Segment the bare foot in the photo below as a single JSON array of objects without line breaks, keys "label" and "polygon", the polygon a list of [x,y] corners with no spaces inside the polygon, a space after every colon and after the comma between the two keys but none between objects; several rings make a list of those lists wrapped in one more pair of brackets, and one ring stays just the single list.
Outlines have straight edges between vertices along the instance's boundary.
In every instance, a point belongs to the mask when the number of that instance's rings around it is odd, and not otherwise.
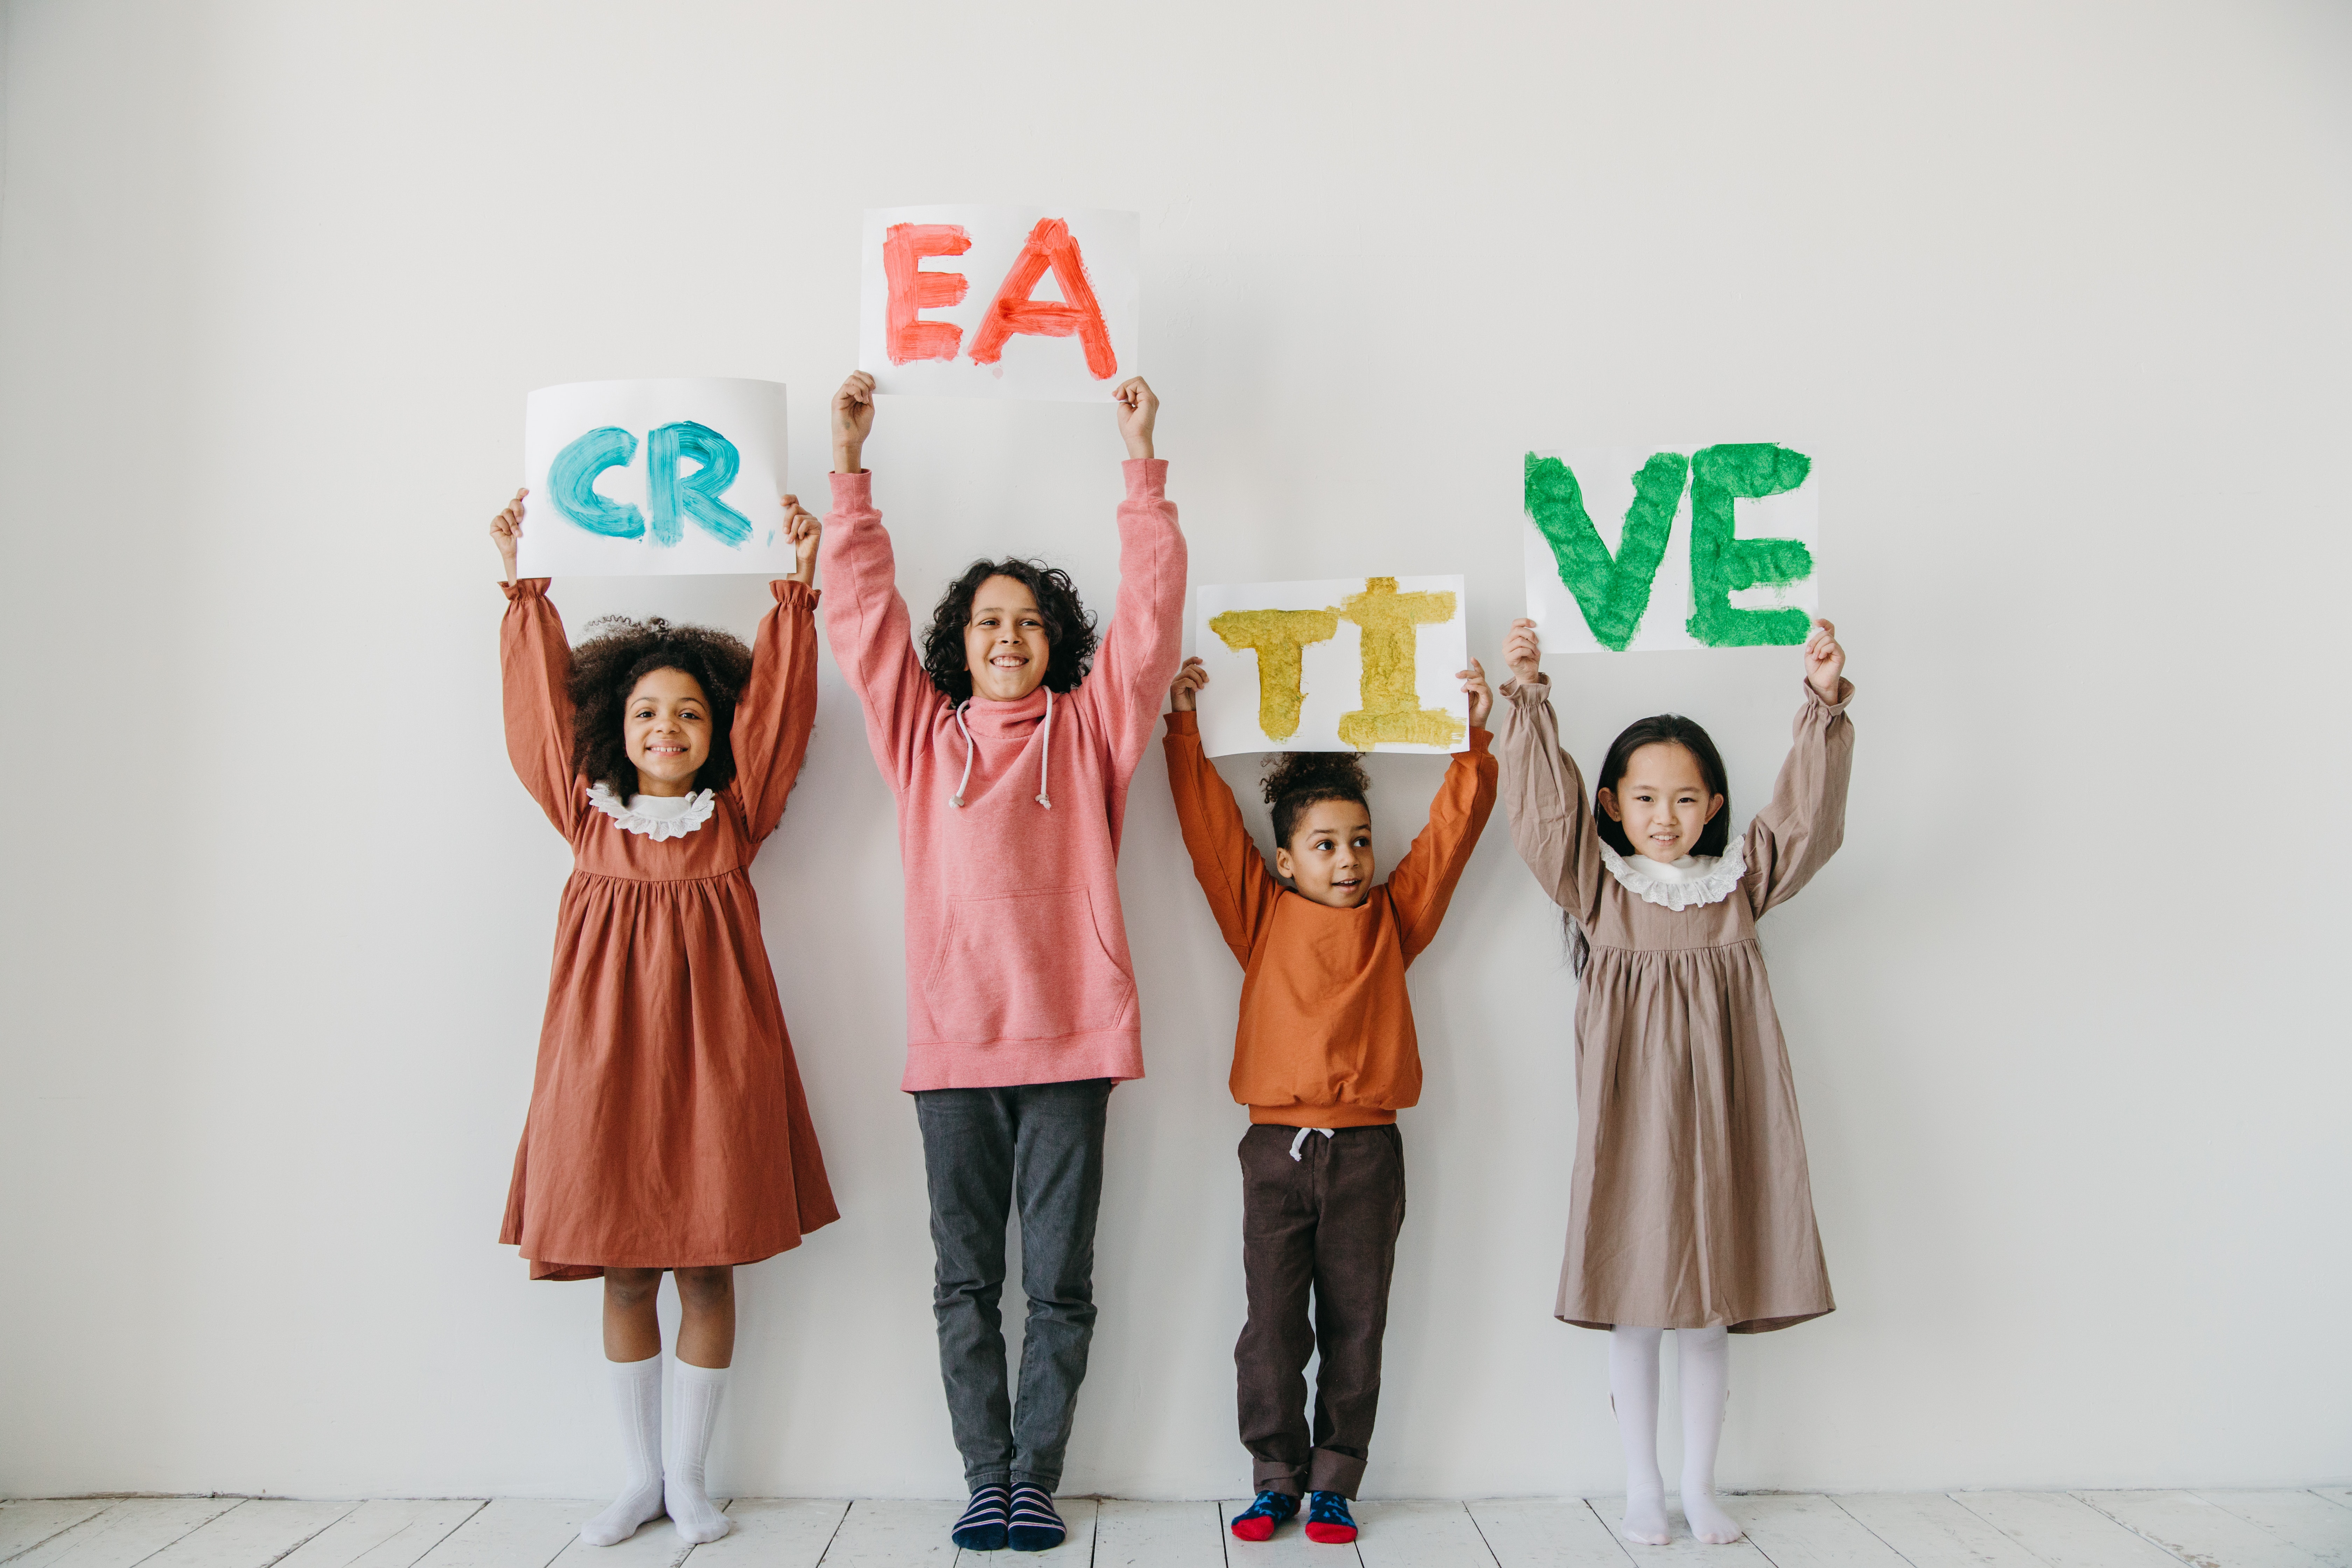
[{"label": "bare foot", "polygon": [[1686,1490],[1681,1496],[1682,1506],[1694,1535],[1700,1542],[1717,1545],[1730,1544],[1740,1540],[1744,1533],[1743,1528],[1723,1510],[1711,1492]]},{"label": "bare foot", "polygon": [[1621,1531],[1628,1540],[1643,1544],[1662,1546],[1670,1543],[1671,1533],[1661,1491],[1628,1495]]}]

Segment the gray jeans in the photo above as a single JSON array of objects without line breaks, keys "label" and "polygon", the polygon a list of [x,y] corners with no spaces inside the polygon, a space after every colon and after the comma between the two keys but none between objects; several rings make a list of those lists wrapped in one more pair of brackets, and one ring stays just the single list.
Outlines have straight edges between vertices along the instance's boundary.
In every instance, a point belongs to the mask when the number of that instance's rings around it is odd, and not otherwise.
[{"label": "gray jeans", "polygon": [[[1058,1487],[1096,1317],[1092,1295],[1094,1241],[1101,1188],[1108,1079],[1003,1088],[927,1090],[914,1094],[924,1149],[936,1260],[934,1307],[946,1399],[968,1486],[1034,1484],[1051,1493]],[[1016,1200],[1022,1226],[1023,1287],[1028,1301],[1017,1408],[1008,1400],[1006,1352],[1000,1315],[1008,1219]]]}]

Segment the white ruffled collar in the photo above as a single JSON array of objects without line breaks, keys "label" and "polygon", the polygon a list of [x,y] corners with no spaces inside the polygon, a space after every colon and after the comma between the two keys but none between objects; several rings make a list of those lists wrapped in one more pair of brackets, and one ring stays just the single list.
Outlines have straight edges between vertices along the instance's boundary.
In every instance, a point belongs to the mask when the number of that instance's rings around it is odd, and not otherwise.
[{"label": "white ruffled collar", "polygon": [[1723,857],[1686,857],[1669,864],[1637,856],[1629,860],[1603,841],[1599,847],[1603,863],[1617,881],[1638,899],[1675,910],[1716,903],[1730,896],[1745,876],[1744,840],[1735,837]]},{"label": "white ruffled collar", "polygon": [[681,797],[659,797],[642,795],[633,795],[625,807],[619,803],[604,782],[592,784],[588,791],[589,804],[613,819],[615,826],[626,831],[644,835],[656,841],[682,837],[695,831],[709,818],[715,808],[714,793],[707,788]]}]

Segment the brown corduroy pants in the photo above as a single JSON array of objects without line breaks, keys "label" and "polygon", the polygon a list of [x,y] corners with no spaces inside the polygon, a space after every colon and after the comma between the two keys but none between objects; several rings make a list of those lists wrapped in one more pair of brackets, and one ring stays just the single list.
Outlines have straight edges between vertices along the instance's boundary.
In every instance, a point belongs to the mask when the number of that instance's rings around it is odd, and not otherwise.
[{"label": "brown corduroy pants", "polygon": [[[1244,1180],[1244,1254],[1248,1318],[1235,1349],[1240,1436],[1253,1460],[1256,1489],[1337,1491],[1352,1499],[1360,1486],[1379,1397],[1383,1338],[1397,1239],[1406,1208],[1402,1139],[1395,1124],[1309,1133],[1290,1157],[1299,1129],[1262,1123],[1251,1127],[1237,1150]],[[1318,1348],[1321,1355],[1311,1432],[1306,1414],[1305,1365]]]}]

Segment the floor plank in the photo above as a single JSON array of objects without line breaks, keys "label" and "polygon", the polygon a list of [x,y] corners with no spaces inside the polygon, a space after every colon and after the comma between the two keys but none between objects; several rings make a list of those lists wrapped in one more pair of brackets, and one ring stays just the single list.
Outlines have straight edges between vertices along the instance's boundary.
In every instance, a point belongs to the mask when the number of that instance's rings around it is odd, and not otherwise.
[{"label": "floor plank", "polygon": [[268,1568],[361,1506],[352,1500],[319,1501],[283,1500],[255,1500],[245,1502],[188,1533],[143,1562],[142,1568]]},{"label": "floor plank", "polygon": [[1169,1502],[1103,1500],[1098,1506],[1092,1568],[1225,1568],[1222,1515],[1213,1501]]},{"label": "floor plank", "polygon": [[[1650,1546],[1625,1540],[1621,1531],[1624,1500],[1621,1495],[1585,1500],[1593,1515],[1622,1543],[1622,1549],[1637,1568],[1697,1568],[1702,1562],[1711,1568],[1771,1568],[1769,1562],[1753,1542],[1746,1539],[1724,1547],[1697,1542],[1677,1503],[1669,1496],[1667,1511],[1672,1542],[1664,1547]],[[1741,1518],[1740,1506],[1752,1499],[1727,1496],[1724,1501],[1736,1519]]]},{"label": "floor plank", "polygon": [[696,1549],[696,1568],[818,1568],[850,1505],[839,1500],[736,1500],[726,1510],[731,1524],[730,1533],[717,1542]]},{"label": "floor plank", "polygon": [[1458,1500],[1357,1501],[1352,1510],[1360,1528],[1357,1547],[1360,1562],[1368,1568],[1492,1568],[1495,1560],[1465,1506]]},{"label": "floor plank", "polygon": [[2180,1490],[2084,1491],[2076,1495],[2095,1509],[2197,1568],[2320,1568],[2319,1560],[2240,1517],[2190,1492]]},{"label": "floor plank", "polygon": [[1260,1543],[1234,1539],[1230,1533],[1230,1519],[1250,1507],[1252,1499],[1220,1500],[1220,1542],[1230,1568],[1240,1568],[1245,1564],[1269,1564],[1279,1562],[1293,1565],[1307,1564],[1308,1568],[1340,1568],[1361,1562],[1356,1545],[1320,1545],[1305,1541],[1300,1520],[1280,1526],[1273,1539]]},{"label": "floor plank", "polygon": [[[864,1500],[851,1503],[823,1561],[824,1568],[913,1568],[922,1563],[949,1568],[959,1557],[949,1532],[969,1500]],[[989,1562],[988,1555],[970,1554],[974,1565]]]},{"label": "floor plank", "polygon": [[2352,1510],[2305,1490],[2230,1490],[2211,1489],[2196,1495],[2260,1527],[2309,1554],[2337,1568],[2352,1568]]},{"label": "floor plank", "polygon": [[2045,1568],[2039,1558],[1982,1518],[1945,1494],[1886,1494],[1843,1495],[1832,1500],[1916,1568]]},{"label": "floor plank", "polygon": [[0,1501],[0,1563],[4,1563],[100,1514],[114,1505],[115,1499],[97,1498],[89,1499],[59,1499]]},{"label": "floor plank", "polygon": [[1580,1499],[1512,1499],[1471,1501],[1466,1507],[1499,1568],[1631,1568],[1614,1529],[1601,1521]]},{"label": "floor plank", "polygon": [[1951,1493],[1957,1501],[1989,1522],[2053,1568],[2179,1568],[2173,1557],[2082,1500],[2065,1493],[2006,1491]]},{"label": "floor plank", "polygon": [[485,1505],[481,1500],[373,1500],[362,1503],[282,1560],[284,1568],[412,1568]]},{"label": "floor plank", "polygon": [[8,1568],[129,1568],[245,1501],[244,1498],[134,1498],[121,1500],[86,1522],[52,1538],[13,1559]]},{"label": "floor plank", "polygon": [[604,1508],[610,1500],[499,1499],[480,1509],[418,1561],[417,1568],[545,1568],[577,1538],[580,1526]]},{"label": "floor plank", "polygon": [[1724,1496],[1719,1500],[1776,1568],[1906,1568],[1906,1559],[1895,1549],[1827,1497],[1807,1494]]}]

